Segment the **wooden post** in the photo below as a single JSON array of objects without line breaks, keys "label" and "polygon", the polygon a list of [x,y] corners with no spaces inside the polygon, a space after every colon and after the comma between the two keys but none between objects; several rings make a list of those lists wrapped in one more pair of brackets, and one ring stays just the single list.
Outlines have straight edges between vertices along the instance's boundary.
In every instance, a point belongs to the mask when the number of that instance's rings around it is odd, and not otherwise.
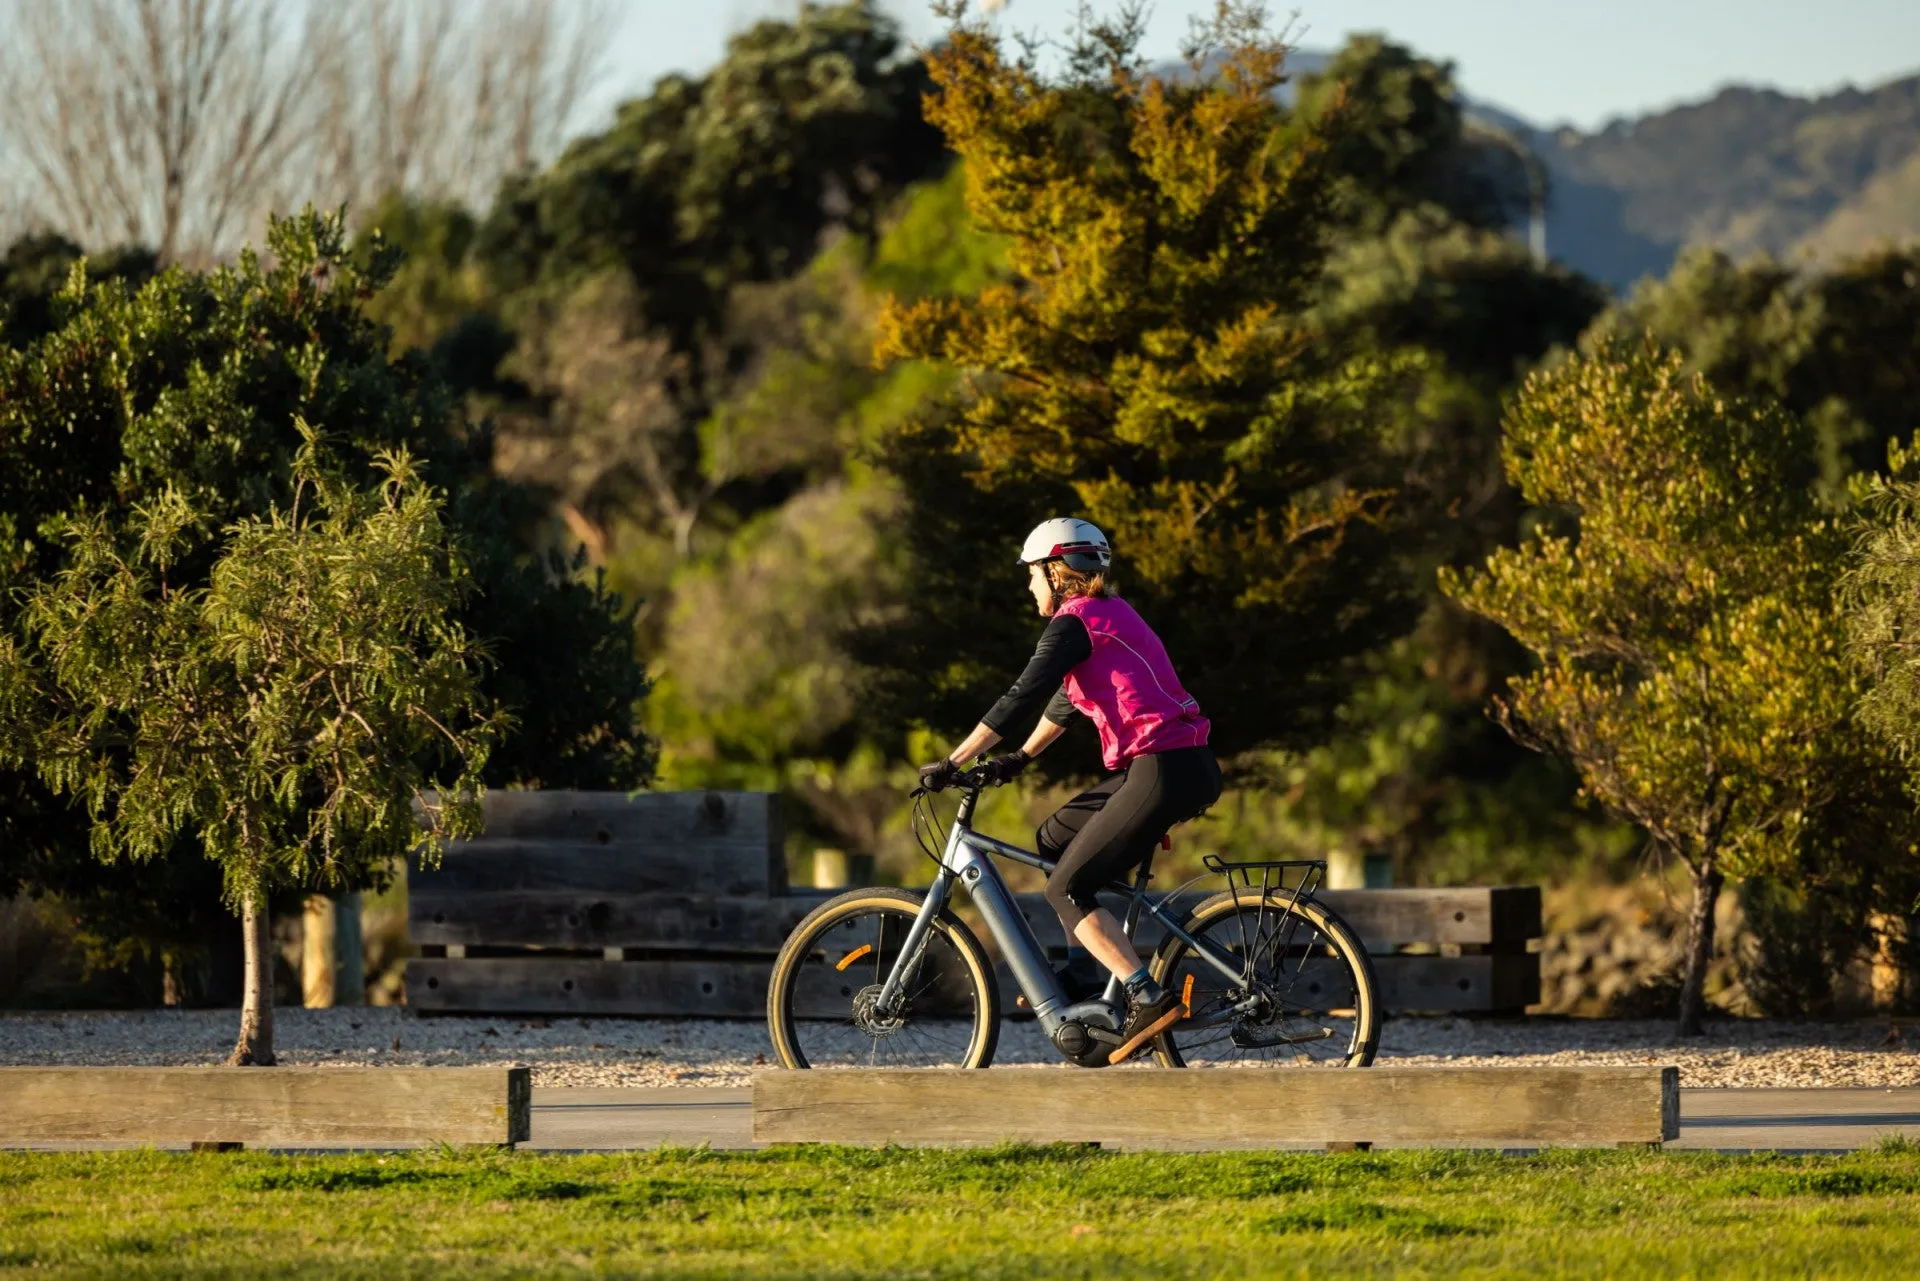
[{"label": "wooden post", "polygon": [[844,889],[850,885],[849,858],[843,850],[821,847],[813,851],[812,882],[814,889]]},{"label": "wooden post", "polygon": [[1327,879],[1324,888],[1332,890],[1357,890],[1366,888],[1365,869],[1365,860],[1360,851],[1339,846],[1327,853]]},{"label": "wooden post", "polygon": [[1912,996],[1913,981],[1906,965],[1911,918],[1887,913],[1874,912],[1869,915],[1868,922],[1874,938],[1874,950],[1870,967],[1871,1004],[1876,1011],[1897,1012],[1904,1009]]},{"label": "wooden post", "polygon": [[363,1005],[365,1001],[364,954],[359,893],[338,896],[312,895],[304,903],[301,975],[303,1004],[307,1008]]},{"label": "wooden post", "polygon": [[305,899],[303,914],[301,977],[303,1006],[310,1009],[329,1008],[335,1004],[337,981],[335,960],[337,915],[333,898],[317,894]]},{"label": "wooden post", "polygon": [[335,1005],[357,1007],[365,1005],[365,962],[361,895],[357,891],[341,895],[335,903]]}]

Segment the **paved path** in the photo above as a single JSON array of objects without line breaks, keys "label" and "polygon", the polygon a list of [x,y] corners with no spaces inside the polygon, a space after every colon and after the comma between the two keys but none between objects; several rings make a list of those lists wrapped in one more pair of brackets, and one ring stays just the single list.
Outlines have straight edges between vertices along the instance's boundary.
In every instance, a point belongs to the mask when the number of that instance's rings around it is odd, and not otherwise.
[{"label": "paved path", "polygon": [[[1835,1151],[1874,1145],[1885,1134],[1902,1133],[1920,1140],[1920,1088],[1876,1089],[1872,1088],[1776,1089],[1682,1089],[1682,1135],[1668,1149],[1738,1151]],[[558,1150],[612,1150],[707,1143],[718,1149],[751,1149],[750,1088],[585,1089],[538,1089],[534,1090],[531,1148]]]}]

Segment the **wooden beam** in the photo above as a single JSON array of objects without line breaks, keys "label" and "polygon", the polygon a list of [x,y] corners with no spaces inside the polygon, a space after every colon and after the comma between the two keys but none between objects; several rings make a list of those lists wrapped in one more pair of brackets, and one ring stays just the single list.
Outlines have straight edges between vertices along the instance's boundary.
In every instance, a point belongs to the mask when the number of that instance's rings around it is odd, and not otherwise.
[{"label": "wooden beam", "polygon": [[464,945],[687,950],[776,953],[794,927],[828,895],[798,894],[778,897],[672,893],[595,894],[566,890],[527,890],[495,893],[449,890],[429,879],[409,887],[408,932],[415,945]]},{"label": "wooden beam", "polygon": [[526,1068],[357,1068],[347,1067],[31,1068],[0,1068],[0,1145],[87,1142],[223,1144],[276,1147],[402,1147],[439,1144],[510,1145],[530,1138],[530,1071]]},{"label": "wooden beam", "polygon": [[[633,1017],[708,1017],[764,1020],[772,960],[684,959],[611,962],[585,958],[492,958],[453,960],[414,958],[406,966],[407,1005],[420,1013],[558,1014]],[[832,1017],[837,1011],[821,1010],[819,1016]]]},{"label": "wooden beam", "polygon": [[1326,1068],[1250,1068],[1207,1071],[1120,1070],[1104,1072],[1062,1070],[858,1069],[756,1072],[753,1090],[753,1137],[756,1142],[825,1142],[854,1144],[965,1145],[1017,1141],[1258,1148],[1279,1145],[1373,1144],[1504,1145],[1659,1143],[1678,1136],[1678,1068],[1655,1067]]},{"label": "wooden beam", "polygon": [[568,893],[578,897],[651,893],[696,893],[737,896],[766,896],[773,892],[774,852],[750,844],[693,844],[642,848],[623,845],[572,844],[490,838],[449,844],[438,867],[409,869],[409,895]]},{"label": "wooden beam", "polygon": [[409,883],[452,891],[573,890],[585,893],[665,891],[760,895],[785,893],[784,835],[777,795],[765,793],[698,792],[637,793],[558,791],[496,791],[484,797],[485,833],[481,840],[450,844],[440,868],[412,871]]},{"label": "wooden beam", "polygon": [[[1409,943],[1520,944],[1543,933],[1540,889],[1536,886],[1324,891],[1315,897],[1356,930],[1370,951],[1384,951]],[[1044,948],[1062,950],[1067,942],[1057,919],[1041,894],[1016,895],[1023,913]],[[1135,936],[1137,947],[1156,948],[1166,933],[1156,918],[1144,915]],[[1216,891],[1181,895],[1183,911]],[[1109,904],[1117,910],[1124,900],[1109,895]]]},{"label": "wooden beam", "polygon": [[487,837],[587,844],[651,846],[694,844],[742,844],[777,849],[783,840],[778,793],[687,791],[634,793],[560,790],[508,791],[496,789],[483,798]]},{"label": "wooden beam", "polygon": [[1541,1000],[1540,955],[1521,953],[1452,957],[1402,954],[1372,957],[1382,1003],[1388,1010],[1440,1012],[1518,1012]]},{"label": "wooden beam", "polygon": [[[642,958],[613,962],[587,957],[527,957],[411,958],[406,967],[407,1005],[422,1013],[565,1014],[634,1017],[678,1017],[763,1018],[773,958],[711,957]],[[1516,1011],[1540,999],[1537,955],[1459,957],[1397,956],[1374,958],[1382,1003],[1387,1009],[1453,1012]],[[845,1005],[806,1011],[804,1017],[846,1017]],[[1003,1014],[1016,1014],[1010,987],[1004,988]]]}]

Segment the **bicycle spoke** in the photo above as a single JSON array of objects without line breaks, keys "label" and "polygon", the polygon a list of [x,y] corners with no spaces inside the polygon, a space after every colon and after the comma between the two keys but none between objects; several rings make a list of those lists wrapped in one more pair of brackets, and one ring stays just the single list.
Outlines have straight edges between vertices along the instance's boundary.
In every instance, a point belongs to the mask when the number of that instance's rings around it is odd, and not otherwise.
[{"label": "bicycle spoke", "polygon": [[1243,962],[1242,979],[1236,986],[1183,946],[1168,977],[1177,989],[1191,979],[1194,1017],[1219,1018],[1229,1009],[1252,1002],[1250,1011],[1223,1022],[1200,1026],[1176,1025],[1169,1037],[1180,1060],[1190,1064],[1293,1063],[1346,1065],[1354,1055],[1360,1038],[1359,978],[1334,940],[1303,914],[1264,899],[1236,901],[1233,907],[1208,921],[1196,934]]}]

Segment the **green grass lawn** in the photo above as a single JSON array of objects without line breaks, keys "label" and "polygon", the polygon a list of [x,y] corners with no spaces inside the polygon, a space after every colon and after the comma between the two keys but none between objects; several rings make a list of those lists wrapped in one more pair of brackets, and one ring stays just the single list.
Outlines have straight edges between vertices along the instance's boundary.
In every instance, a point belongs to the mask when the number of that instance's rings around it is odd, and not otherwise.
[{"label": "green grass lawn", "polygon": [[597,1156],[454,1152],[314,1157],[143,1152],[73,1155],[0,1153],[0,1270],[99,1275],[520,1275],[583,1272],[645,1276],[1226,1277],[1363,1273],[1856,1276],[1909,1274],[1920,1265],[1920,1145],[1896,1144],[1846,1157],[1736,1157],[1654,1152],[1552,1152],[1532,1157],[1455,1153],[1157,1155],[1026,1147],[948,1152],[811,1148],[736,1155],[684,1150]]}]

